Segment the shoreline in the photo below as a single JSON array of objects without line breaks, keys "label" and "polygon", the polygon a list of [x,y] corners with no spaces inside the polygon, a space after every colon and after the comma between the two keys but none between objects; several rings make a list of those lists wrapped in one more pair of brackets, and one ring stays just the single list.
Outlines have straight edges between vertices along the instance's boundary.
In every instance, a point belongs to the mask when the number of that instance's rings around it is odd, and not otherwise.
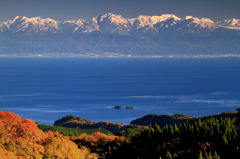
[{"label": "shoreline", "polygon": [[140,55],[136,56],[132,55],[123,55],[125,54],[117,55],[101,55],[97,54],[87,55],[70,53],[64,54],[64,53],[62,54],[0,54],[0,58],[5,58],[3,57],[10,58],[171,58],[177,58],[181,59],[181,58],[185,59],[191,58],[195,59],[202,58],[240,58],[240,54],[199,54],[195,55],[187,54],[179,55],[175,54],[169,55]]}]

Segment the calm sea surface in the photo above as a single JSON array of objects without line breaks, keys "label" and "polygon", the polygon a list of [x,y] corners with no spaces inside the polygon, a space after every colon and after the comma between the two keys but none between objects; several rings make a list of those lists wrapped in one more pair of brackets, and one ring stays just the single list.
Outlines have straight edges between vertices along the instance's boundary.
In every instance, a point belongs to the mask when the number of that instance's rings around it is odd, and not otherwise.
[{"label": "calm sea surface", "polygon": [[[54,121],[66,115],[73,115],[93,121],[107,121],[118,122],[127,124],[134,119],[141,117],[148,114],[172,114],[179,113],[194,116],[199,116],[219,113],[227,111],[235,111],[240,105],[240,58],[196,59],[174,59],[114,58],[40,58],[0,58],[0,110],[13,112],[18,114],[23,118],[33,119],[37,122],[44,124],[53,124]],[[120,110],[111,108],[116,105],[129,106],[137,107],[133,110],[124,109]]]}]

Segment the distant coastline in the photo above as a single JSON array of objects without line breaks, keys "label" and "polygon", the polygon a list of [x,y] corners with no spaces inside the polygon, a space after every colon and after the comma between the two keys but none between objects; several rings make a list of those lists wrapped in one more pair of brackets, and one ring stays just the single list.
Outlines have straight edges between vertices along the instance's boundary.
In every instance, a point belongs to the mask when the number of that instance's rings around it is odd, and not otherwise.
[{"label": "distant coastline", "polygon": [[0,58],[3,57],[27,57],[32,58],[30,57],[37,58],[240,58],[240,54],[198,54],[194,55],[188,54],[178,54],[160,55],[138,55],[136,56],[128,54],[130,55],[128,55],[120,53],[111,53],[107,52],[107,53],[66,53],[42,53],[32,54],[26,53],[20,54],[1,54],[0,52]]}]

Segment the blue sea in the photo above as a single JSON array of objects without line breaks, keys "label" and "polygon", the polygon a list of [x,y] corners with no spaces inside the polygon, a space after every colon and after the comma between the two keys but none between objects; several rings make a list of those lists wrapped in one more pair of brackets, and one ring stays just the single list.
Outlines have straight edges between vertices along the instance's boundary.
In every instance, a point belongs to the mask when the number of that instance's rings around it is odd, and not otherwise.
[{"label": "blue sea", "polygon": [[[108,121],[128,124],[133,120],[148,114],[175,114],[177,113],[194,116],[201,116],[236,110],[240,105],[240,58],[212,58],[206,59],[182,58],[0,58],[0,110],[13,112],[18,114],[23,118],[32,119],[39,123],[52,125],[54,121],[66,115],[73,115],[96,122],[99,121]],[[117,109],[111,108],[116,105],[121,105],[124,109]],[[126,106],[132,106],[136,108],[132,110],[125,109]]]}]

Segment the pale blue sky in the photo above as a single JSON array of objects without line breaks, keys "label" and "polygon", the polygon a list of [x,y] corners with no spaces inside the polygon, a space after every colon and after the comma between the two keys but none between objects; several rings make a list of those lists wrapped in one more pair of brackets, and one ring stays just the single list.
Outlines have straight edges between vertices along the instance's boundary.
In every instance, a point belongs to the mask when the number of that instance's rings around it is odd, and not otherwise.
[{"label": "pale blue sky", "polygon": [[58,20],[62,20],[77,19],[82,18],[89,19],[93,17],[101,14],[110,12],[123,15],[123,17],[132,18],[136,17],[139,15],[153,15],[170,14],[174,14],[182,18],[188,15],[199,17],[206,17],[211,19],[215,21],[227,19],[234,18],[240,19],[240,0],[0,0],[0,21],[11,19],[17,15],[22,16],[32,17],[39,16],[45,18],[49,17]]}]

